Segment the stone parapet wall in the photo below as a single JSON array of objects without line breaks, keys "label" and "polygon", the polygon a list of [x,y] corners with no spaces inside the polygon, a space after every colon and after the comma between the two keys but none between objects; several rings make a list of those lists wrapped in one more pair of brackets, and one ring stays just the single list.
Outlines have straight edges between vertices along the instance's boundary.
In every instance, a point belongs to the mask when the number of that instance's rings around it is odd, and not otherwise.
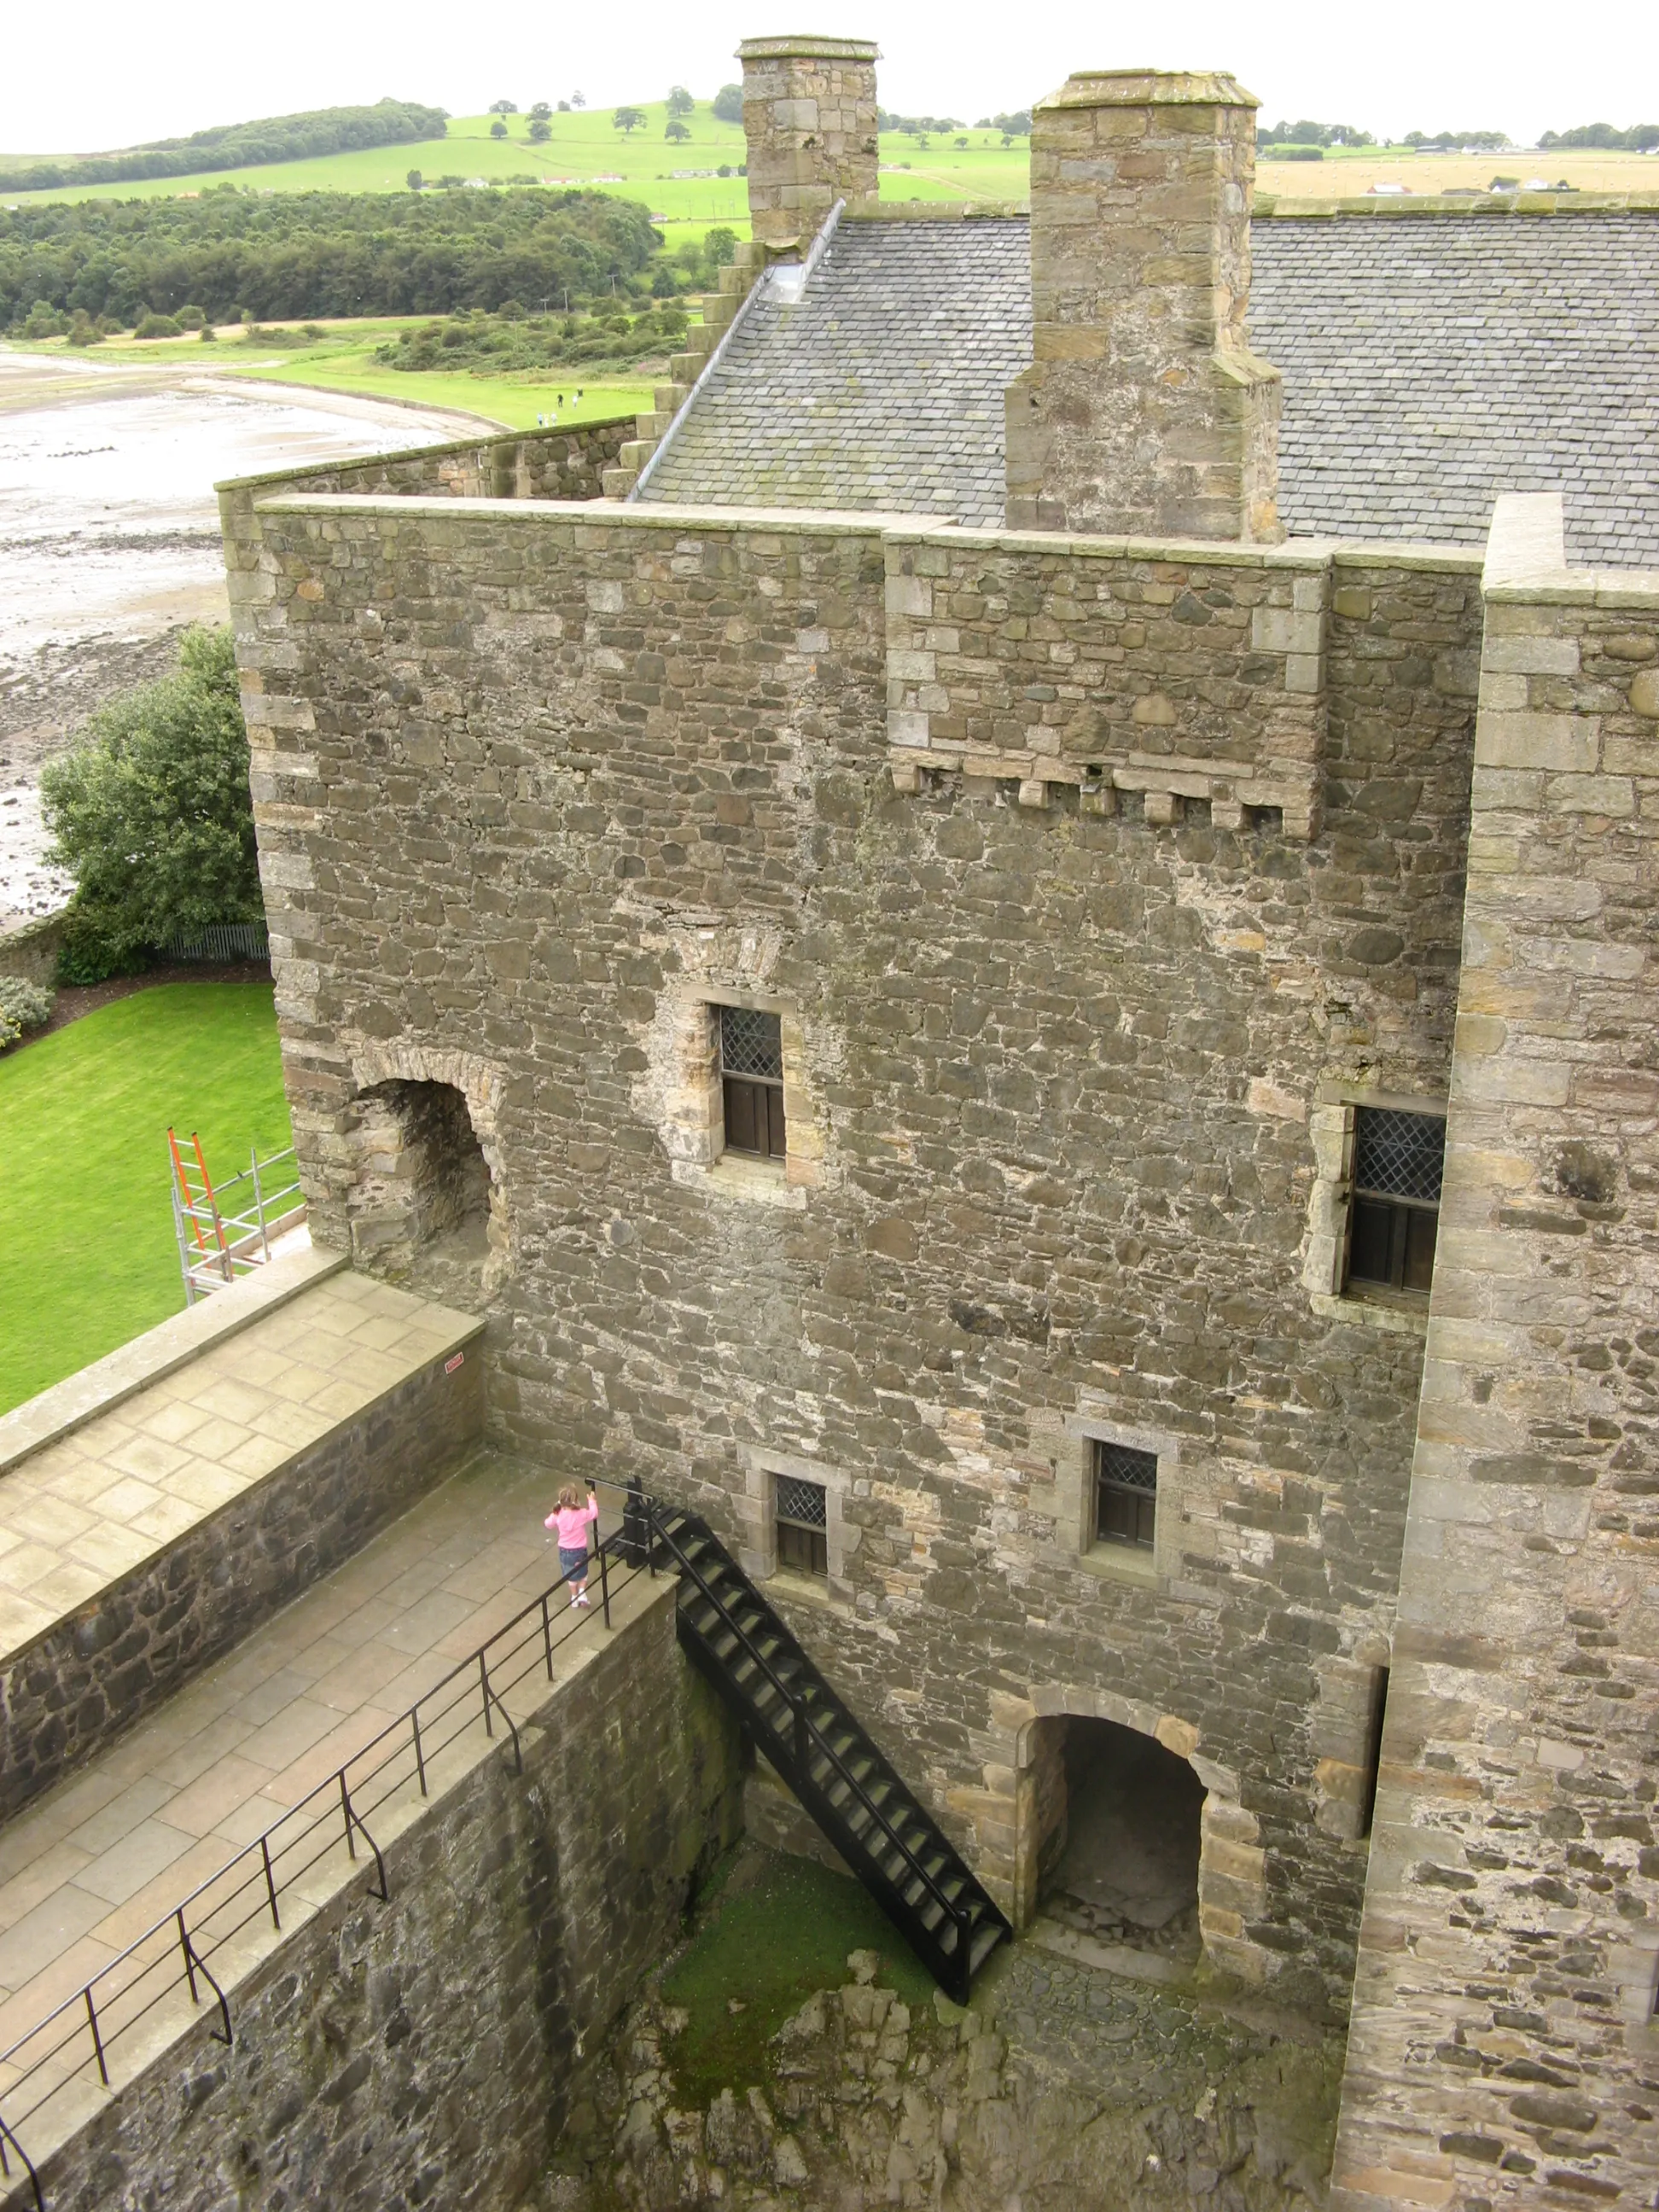
[{"label": "stone parapet wall", "polygon": [[1490,550],[1463,948],[1442,1212],[1334,2202],[1347,2211],[1474,2203],[1648,2203],[1659,2157],[1651,2087],[1659,2051],[1659,1836],[1653,1747],[1659,1709],[1659,1532],[1653,1382],[1659,1350],[1659,1069],[1656,1069],[1655,842],[1659,836],[1659,575],[1567,574],[1559,496],[1501,501]]},{"label": "stone parapet wall", "polygon": [[1053,786],[1079,786],[1087,811],[1110,812],[1120,792],[1139,792],[1167,823],[1182,799],[1205,801],[1216,826],[1240,829],[1246,808],[1277,810],[1288,836],[1306,842],[1316,827],[1324,751],[1326,627],[1333,562],[1328,550],[1231,556],[1221,548],[952,532],[908,539],[894,532],[886,538],[890,745],[896,787],[914,790],[919,773],[947,769],[1020,781],[1024,803],[1045,805]]},{"label": "stone parapet wall", "polygon": [[560,428],[508,433],[328,465],[318,469],[243,479],[221,489],[228,495],[264,484],[315,493],[476,499],[484,497],[566,501],[600,498],[603,474],[635,433],[635,416],[629,416]]},{"label": "stone parapet wall", "polygon": [[[1133,787],[1104,815],[1064,782],[1036,810],[1005,775],[951,775],[894,791],[886,728],[892,623],[887,590],[917,532],[889,517],[288,498],[241,501],[228,536],[288,1079],[303,1175],[323,1235],[353,1202],[349,1117],[390,1053],[482,1055],[493,1069],[491,1161],[513,1222],[516,1269],[493,1306],[490,1420],[503,1440],[596,1474],[632,1470],[751,1547],[779,1464],[832,1492],[836,1582],[817,1606],[779,1595],[794,1628],[1002,1899],[1025,1894],[1036,1721],[1103,1711],[1178,1747],[1209,1786],[1206,1939],[1229,1966],[1346,1994],[1364,1865],[1348,1780],[1366,1759],[1364,1683],[1386,1661],[1420,1364],[1420,1333],[1304,1285],[1320,1218],[1316,1116],[1354,1086],[1443,1098],[1455,977],[1480,599],[1468,559],[1334,553],[1324,570],[1322,822],[1305,844],[1194,799],[1159,815]],[[1153,573],[1146,556],[960,534],[947,553],[1005,578],[1008,622],[981,611],[992,672],[1018,617],[1043,650],[1107,634],[1099,579]],[[781,1171],[711,1155],[710,1005],[779,1012],[790,1153]],[[1176,623],[1174,587],[1134,672],[1225,743],[1229,682],[1255,609],[1200,599],[1208,622]],[[1160,1550],[1130,1572],[1085,1547],[1090,1437],[1129,1432],[1160,1449]],[[1291,587],[1305,572],[1261,563],[1204,574]],[[1290,630],[1261,653],[1264,692],[1283,693]]]},{"label": "stone parapet wall", "polygon": [[538,2182],[568,2109],[578,2067],[678,1936],[690,1893],[740,1827],[741,1749],[733,1727],[676,1650],[672,1586],[610,1642],[593,1621],[596,1656],[522,1727],[523,1777],[495,1751],[385,1848],[389,1902],[379,1902],[356,1877],[240,1979],[228,1983],[234,2038],[230,2049],[211,2038],[220,2015],[210,2003],[188,2035],[106,2100],[97,2115],[43,2163],[41,2179],[52,2212],[99,2212],[113,2203],[167,2203],[172,2212],[428,2203],[483,2212],[513,2212]]},{"label": "stone parapet wall", "polygon": [[46,987],[56,985],[64,918],[62,911],[26,921],[18,927],[0,933],[0,975],[15,976]]},{"label": "stone parapet wall", "polygon": [[110,1585],[0,1665],[0,1818],[9,1814],[115,1739],[444,1478],[483,1436],[485,1366],[479,1357],[434,1360]]}]

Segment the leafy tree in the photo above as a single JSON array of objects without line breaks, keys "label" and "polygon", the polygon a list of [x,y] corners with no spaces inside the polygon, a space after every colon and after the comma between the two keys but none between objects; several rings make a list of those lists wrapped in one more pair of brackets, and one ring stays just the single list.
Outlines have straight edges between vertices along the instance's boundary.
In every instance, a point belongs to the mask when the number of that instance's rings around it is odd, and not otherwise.
[{"label": "leafy tree", "polygon": [[505,140],[508,134],[507,122],[498,114],[492,122],[489,127],[489,136],[495,140]]},{"label": "leafy tree", "polygon": [[955,145],[959,149],[966,149],[969,144],[969,138],[965,136],[958,136],[955,140]]},{"label": "leafy tree", "polygon": [[668,121],[665,129],[665,138],[672,142],[683,142],[690,140],[692,133],[684,123],[676,118]]},{"label": "leafy tree", "polygon": [[665,104],[668,113],[674,117],[681,117],[691,113],[695,108],[695,100],[685,87],[677,84],[670,88]]},{"label": "leafy tree", "polygon": [[491,102],[488,112],[504,118],[518,112],[514,102],[503,99]]},{"label": "leafy tree", "polygon": [[629,137],[635,130],[643,126],[647,118],[640,109],[631,106],[620,106],[613,112],[613,126]]},{"label": "leafy tree", "polygon": [[400,197],[380,194],[204,194],[198,198],[68,199],[0,209],[0,328],[18,333],[38,301],[48,327],[65,329],[76,310],[109,328],[131,329],[151,310],[169,318],[191,302],[216,323],[300,321],[356,315],[422,315],[571,294],[584,298],[627,283],[653,266],[659,244],[644,205],[606,194],[554,188],[465,193],[458,173],[453,191],[440,191],[435,176]]},{"label": "leafy tree", "polygon": [[527,135],[531,142],[538,143],[546,143],[551,137],[551,124],[547,118],[539,117],[531,120]]},{"label": "leafy tree", "polygon": [[553,110],[549,103],[544,100],[536,102],[528,112],[532,121],[541,120],[545,121],[550,118]]},{"label": "leafy tree", "polygon": [[740,125],[743,120],[743,99],[741,85],[729,82],[720,88],[712,104],[712,112],[716,118],[724,122]]},{"label": "leafy tree", "polygon": [[419,193],[422,189],[424,181],[422,171],[417,168],[410,168],[406,174],[406,185],[410,191]]},{"label": "leafy tree", "polygon": [[175,674],[117,698],[94,717],[74,750],[45,769],[40,783],[54,862],[75,876],[77,889],[64,925],[64,964],[70,980],[95,981],[137,963],[174,939],[218,923],[263,919],[249,783],[249,750],[239,695],[233,637],[228,628],[187,631]]},{"label": "leafy tree", "polygon": [[586,95],[581,91],[578,90],[572,93],[570,103],[573,109],[579,111],[584,110],[587,105]]}]

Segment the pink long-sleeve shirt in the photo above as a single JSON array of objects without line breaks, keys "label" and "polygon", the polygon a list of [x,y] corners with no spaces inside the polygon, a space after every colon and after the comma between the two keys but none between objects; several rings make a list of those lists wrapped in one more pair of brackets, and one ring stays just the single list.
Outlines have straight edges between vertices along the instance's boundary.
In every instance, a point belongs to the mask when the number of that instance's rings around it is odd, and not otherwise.
[{"label": "pink long-sleeve shirt", "polygon": [[570,1550],[586,1548],[587,1523],[598,1520],[599,1509],[596,1499],[591,1498],[586,1507],[574,1508],[557,1507],[544,1522],[544,1526],[556,1531],[557,1541],[561,1548]]}]

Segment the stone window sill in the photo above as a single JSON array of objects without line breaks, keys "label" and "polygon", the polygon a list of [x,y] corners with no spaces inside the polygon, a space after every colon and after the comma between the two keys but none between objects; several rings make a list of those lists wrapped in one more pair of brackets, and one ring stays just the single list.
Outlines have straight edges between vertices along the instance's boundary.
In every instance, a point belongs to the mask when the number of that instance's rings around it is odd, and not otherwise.
[{"label": "stone window sill", "polygon": [[684,1186],[702,1188],[714,1195],[789,1211],[804,1211],[806,1199],[805,1187],[788,1182],[785,1164],[726,1153],[709,1164],[675,1161],[672,1170],[673,1181]]},{"label": "stone window sill", "polygon": [[1078,1563],[1085,1571],[1100,1579],[1147,1589],[1157,1589],[1160,1579],[1154,1554],[1123,1547],[1097,1543],[1079,1555]]},{"label": "stone window sill", "polygon": [[1425,1336],[1429,1318],[1427,1301],[1352,1292],[1340,1295],[1313,1293],[1310,1302],[1314,1311],[1323,1318],[1389,1331]]},{"label": "stone window sill", "polygon": [[850,1601],[827,1581],[787,1568],[775,1568],[765,1580],[765,1594],[792,1602],[805,1604],[823,1611],[844,1615],[851,1612]]}]

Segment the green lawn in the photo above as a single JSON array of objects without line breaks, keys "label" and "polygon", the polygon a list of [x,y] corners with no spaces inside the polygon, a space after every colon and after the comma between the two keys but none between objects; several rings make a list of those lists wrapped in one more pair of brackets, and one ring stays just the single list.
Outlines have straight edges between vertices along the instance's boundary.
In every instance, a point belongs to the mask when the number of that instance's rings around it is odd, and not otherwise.
[{"label": "green lawn", "polygon": [[210,1173],[225,1177],[246,1166],[251,1144],[264,1156],[291,1143],[270,986],[181,983],[137,992],[0,1060],[0,1413],[10,1408],[183,1308],[185,1303],[171,1209],[166,1128],[200,1132]]},{"label": "green lawn", "polygon": [[[632,375],[605,380],[585,374],[580,364],[515,376],[393,369],[375,359],[376,347],[406,327],[419,327],[434,319],[423,317],[340,319],[319,325],[328,334],[311,346],[279,351],[246,344],[240,329],[226,325],[214,345],[196,338],[138,342],[127,336],[110,337],[88,356],[101,366],[170,367],[392,399],[406,404],[456,410],[510,430],[537,428],[538,417],[556,415],[560,424],[594,422],[640,412],[651,405],[653,380]],[[82,356],[62,338],[31,341],[15,349],[50,356]],[[579,406],[572,398],[578,386],[584,395]]]}]

